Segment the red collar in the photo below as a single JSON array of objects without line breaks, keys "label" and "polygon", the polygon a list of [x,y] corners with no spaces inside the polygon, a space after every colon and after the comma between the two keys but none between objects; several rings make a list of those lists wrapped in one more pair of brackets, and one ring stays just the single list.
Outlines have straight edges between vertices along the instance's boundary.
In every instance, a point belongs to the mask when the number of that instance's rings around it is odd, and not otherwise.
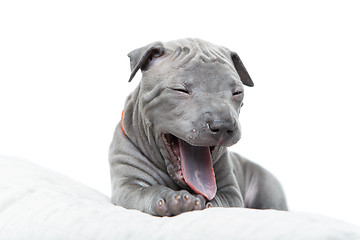
[{"label": "red collar", "polygon": [[124,110],[123,110],[121,115],[121,119],[120,126],[121,124],[121,129],[126,136],[128,136],[125,131],[124,129],[123,122],[123,118]]}]

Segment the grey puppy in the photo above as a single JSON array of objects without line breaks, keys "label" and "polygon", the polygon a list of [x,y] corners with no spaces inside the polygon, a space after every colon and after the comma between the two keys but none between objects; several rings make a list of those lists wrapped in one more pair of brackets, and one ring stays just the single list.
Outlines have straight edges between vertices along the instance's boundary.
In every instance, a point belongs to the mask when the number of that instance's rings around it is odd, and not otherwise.
[{"label": "grey puppy", "polygon": [[241,133],[238,118],[244,95],[244,85],[253,87],[253,82],[238,55],[229,50],[198,39],[185,39],[165,43],[157,42],[135,50],[129,53],[132,74],[131,72],[130,82],[138,70],[142,70],[142,79],[139,85],[128,97],[124,109],[122,118],[116,129],[109,152],[112,187],[112,203],[131,209],[136,209],[156,216],[172,216],[188,211],[203,209],[209,207],[239,207],[287,210],[287,205],[283,191],[279,183],[272,174],[256,164],[249,161],[235,153],[228,151],[227,147],[239,141]]}]

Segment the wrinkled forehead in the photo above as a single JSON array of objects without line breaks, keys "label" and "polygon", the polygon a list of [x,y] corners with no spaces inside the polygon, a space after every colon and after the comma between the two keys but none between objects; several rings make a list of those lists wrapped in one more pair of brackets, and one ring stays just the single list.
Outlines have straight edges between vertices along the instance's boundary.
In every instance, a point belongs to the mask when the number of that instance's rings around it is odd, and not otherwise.
[{"label": "wrinkled forehead", "polygon": [[218,89],[222,87],[228,88],[229,83],[230,84],[242,85],[240,78],[234,66],[230,55],[230,51],[226,48],[209,43],[205,41],[201,41],[197,39],[182,39],[182,40],[165,43],[165,48],[169,51],[168,53],[169,61],[168,62],[172,69],[177,71],[176,79],[189,85],[193,85],[199,88],[203,88],[207,89],[215,86]]},{"label": "wrinkled forehead", "polygon": [[187,65],[191,65],[195,62],[226,64],[230,64],[231,62],[230,51],[226,48],[219,46],[197,39],[181,39],[181,40],[169,42],[165,43],[164,46],[166,50],[171,62],[180,67],[186,67]]}]

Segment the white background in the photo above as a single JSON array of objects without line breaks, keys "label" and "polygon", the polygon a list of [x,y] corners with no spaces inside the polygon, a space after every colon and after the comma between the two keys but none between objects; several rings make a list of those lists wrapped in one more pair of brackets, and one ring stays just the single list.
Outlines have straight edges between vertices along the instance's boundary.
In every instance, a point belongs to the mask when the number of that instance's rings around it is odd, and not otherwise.
[{"label": "white background", "polygon": [[360,225],[360,163],[359,143],[360,131],[359,98],[360,76],[359,70],[360,46],[359,28],[360,20],[359,7],[352,1],[191,1],[22,1],[0,1],[0,154],[28,160],[64,174],[110,196],[110,184],[107,152],[115,126],[120,119],[125,98],[140,81],[140,73],[132,83],[127,82],[130,72],[127,53],[154,41],[166,41],[186,37],[197,37],[230,48],[239,54],[253,79],[255,88],[246,88],[245,104],[240,116],[243,132],[242,140],[232,149],[262,165],[276,175],[283,184],[291,210],[317,213],[330,216]]}]

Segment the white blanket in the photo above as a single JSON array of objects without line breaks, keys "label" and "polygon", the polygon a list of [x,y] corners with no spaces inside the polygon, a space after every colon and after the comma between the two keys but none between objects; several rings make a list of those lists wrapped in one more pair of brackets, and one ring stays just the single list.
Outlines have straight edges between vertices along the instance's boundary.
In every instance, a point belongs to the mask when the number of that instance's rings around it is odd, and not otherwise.
[{"label": "white blanket", "polygon": [[328,217],[311,214],[297,213],[268,210],[258,210],[235,208],[216,208],[186,213],[175,217],[153,217],[135,210],[129,210],[112,205],[107,196],[57,173],[42,168],[26,162],[0,157],[0,240],[23,239],[35,240],[48,239],[64,239],[68,240],[97,239],[109,240],[114,239],[174,239],[178,240],[193,239],[262,239],[292,239],[318,239],[360,239],[360,228]]}]

